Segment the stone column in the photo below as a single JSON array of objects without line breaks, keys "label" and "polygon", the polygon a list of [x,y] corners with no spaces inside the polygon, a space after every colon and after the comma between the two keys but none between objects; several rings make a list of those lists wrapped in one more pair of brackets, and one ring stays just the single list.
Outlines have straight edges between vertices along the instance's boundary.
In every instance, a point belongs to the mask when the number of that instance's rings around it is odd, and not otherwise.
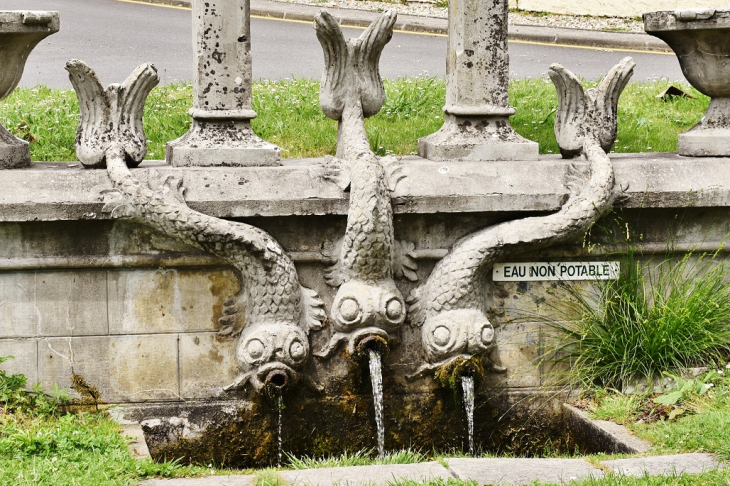
[{"label": "stone column", "polygon": [[507,24],[508,0],[460,0],[449,2],[448,45],[447,51],[445,123],[439,131],[419,140],[419,154],[423,157],[434,160],[532,160],[538,158],[538,144],[524,139],[510,127],[508,117],[516,112],[508,104],[509,58],[507,48]]},{"label": "stone column", "polygon": [[258,138],[251,129],[249,121],[257,116],[251,107],[252,71],[250,44],[250,0],[192,0],[194,56],[193,107],[189,112],[193,119],[191,130],[182,137],[167,144],[166,157],[168,164],[175,166],[263,166],[279,165],[279,148]]}]

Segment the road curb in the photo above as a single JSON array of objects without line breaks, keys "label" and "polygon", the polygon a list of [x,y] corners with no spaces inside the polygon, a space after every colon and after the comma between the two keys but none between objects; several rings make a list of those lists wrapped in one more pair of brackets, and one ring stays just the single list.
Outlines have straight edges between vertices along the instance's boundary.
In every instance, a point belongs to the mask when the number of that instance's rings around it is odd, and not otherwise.
[{"label": "road curb", "polygon": [[[652,52],[672,52],[665,42],[644,33],[598,31],[514,24],[509,26],[508,39],[515,41],[612,49],[638,50]],[[267,0],[251,0],[251,15],[256,16],[291,20],[312,21],[322,7]],[[400,15],[394,27],[397,30],[445,35],[447,31],[447,19],[404,15]],[[342,26],[367,27],[380,13],[360,10],[329,8],[329,12]],[[191,5],[190,0],[137,0],[145,3],[187,7]]]}]

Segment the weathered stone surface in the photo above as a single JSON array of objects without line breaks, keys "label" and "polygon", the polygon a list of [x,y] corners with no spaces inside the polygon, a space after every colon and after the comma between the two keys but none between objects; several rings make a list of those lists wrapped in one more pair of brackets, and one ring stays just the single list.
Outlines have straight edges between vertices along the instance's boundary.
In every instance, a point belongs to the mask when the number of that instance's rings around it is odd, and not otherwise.
[{"label": "weathered stone surface", "polygon": [[146,459],[150,459],[150,454],[147,446],[142,428],[139,424],[126,424],[122,426],[121,436],[129,438],[128,445],[130,454],[133,459],[138,459],[142,460]]},{"label": "weathered stone surface", "polygon": [[130,271],[120,270],[109,271],[109,296],[108,305],[110,334],[145,334],[204,331],[216,331],[221,328],[218,321],[223,315],[224,300],[238,292],[238,282],[230,270],[160,269],[155,271],[147,270]]},{"label": "weathered stone surface", "polygon": [[[588,161],[590,176],[580,189],[575,188],[559,212],[548,215],[512,220],[482,229],[457,241],[446,256],[437,263],[425,283],[412,290],[408,299],[410,320],[416,327],[420,325],[428,362],[419,368],[418,375],[432,369],[447,369],[465,357],[496,353],[493,327],[485,312],[486,304],[484,300],[491,284],[486,277],[493,264],[529,250],[534,251],[567,241],[583,233],[606,212],[611,209],[615,198],[613,165],[605,152],[600,148],[598,136],[599,123],[591,117],[586,117],[586,131],[583,150]],[[479,331],[475,346],[470,342],[465,346],[459,336],[464,334],[465,328],[477,324]],[[487,367],[499,372],[504,369],[490,356],[486,356]],[[576,180],[581,176],[574,173]]]},{"label": "weathered stone surface", "polygon": [[116,189],[106,194],[104,210],[120,218],[133,220],[150,226],[191,246],[220,257],[235,268],[242,282],[239,292],[225,301],[220,331],[221,335],[240,335],[236,351],[236,357],[242,369],[237,378],[226,389],[239,388],[248,383],[258,390],[265,386],[282,388],[287,385],[307,360],[309,353],[308,332],[322,328],[326,315],[323,302],[316,291],[301,286],[295,266],[283,249],[268,233],[248,224],[226,221],[190,209],[185,202],[183,181],[173,176],[162,177],[152,172],[144,185],[132,175],[125,162],[121,148],[117,145],[106,152],[108,174]]},{"label": "weathered stone surface", "polygon": [[181,395],[183,399],[208,398],[220,395],[223,389],[237,378],[238,366],[235,357],[236,338],[220,336],[216,333],[187,333],[180,335],[180,377]]},{"label": "weathered stone surface", "polygon": [[[375,338],[370,344],[388,345],[406,319],[406,304],[394,281],[395,273],[414,277],[417,266],[413,260],[403,265],[407,257],[398,259],[395,241],[391,193],[386,174],[387,160],[378,158],[371,150],[364,124],[365,117],[375,115],[383,104],[385,95],[379,72],[379,61],[382,50],[391,38],[396,17],[395,11],[384,12],[358,39],[345,40],[338,24],[325,10],[315,18],[315,28],[324,52],[325,66],[320,94],[320,103],[326,115],[338,121],[337,159],[326,159],[325,176],[342,187],[350,186],[350,203],[345,234],[332,253],[334,263],[325,273],[327,284],[338,288],[332,307],[333,334],[329,344],[320,356],[330,356],[340,342],[347,341],[350,355],[356,355],[359,343]],[[392,188],[398,180],[391,180]]]},{"label": "weathered stone surface", "polygon": [[76,152],[79,159],[86,168],[104,168],[106,163],[106,151],[112,142],[122,145],[127,165],[135,167],[144,159],[147,149],[147,142],[143,127],[143,111],[145,102],[151,90],[160,82],[155,67],[150,64],[144,64],[136,68],[122,84],[113,84],[104,89],[94,71],[81,60],[69,60],[65,66],[79,101],[80,117],[76,135]]},{"label": "weathered stone surface", "polygon": [[568,482],[579,479],[596,478],[603,478],[603,472],[580,459],[532,459],[510,458],[490,459],[446,458],[450,470],[460,479],[474,481],[480,484],[515,485],[529,484],[537,481],[549,483],[558,482]]},{"label": "weathered stone surface", "polygon": [[0,339],[0,357],[6,357],[13,356],[13,359],[9,359],[0,364],[0,368],[9,374],[14,374],[19,373],[26,376],[28,385],[32,385],[38,382],[38,368],[37,339]]},{"label": "weathered stone surface", "polygon": [[696,89],[712,98],[707,111],[698,124],[688,131],[679,135],[678,151],[680,155],[691,156],[730,156],[730,9],[703,8],[652,12],[644,14],[644,27],[646,32],[663,40],[673,49],[678,59],[683,73],[687,79]]},{"label": "weathered stone surface", "polygon": [[516,112],[508,105],[509,57],[507,47],[507,14],[508,2],[504,0],[466,0],[449,3],[446,78],[447,85],[444,126],[437,132],[419,140],[419,155],[432,160],[446,161],[465,160],[536,160],[538,156],[538,144],[524,139],[511,128],[508,118]]},{"label": "weathered stone surface", "polygon": [[[0,66],[4,66],[0,72],[0,101],[8,96],[17,86],[20,81],[28,56],[41,40],[59,30],[59,13],[47,11],[0,11]],[[28,142],[20,139],[11,134],[5,127],[0,124],[0,169],[12,169],[30,166],[30,155]]]},{"label": "weathered stone surface", "polygon": [[453,479],[451,475],[446,468],[436,462],[429,463],[374,466],[359,466],[315,469],[294,471],[282,471],[278,474],[290,485],[295,486],[320,485],[324,486],[335,485],[349,486],[360,485],[384,485],[391,484],[395,481],[406,481],[423,482]]},{"label": "weathered stone surface", "polygon": [[[476,162],[434,162],[415,157],[402,157],[401,169],[404,176],[393,191],[393,210],[395,215],[445,213],[510,212],[529,213],[558,210],[568,193],[566,182],[570,163],[553,154],[541,157],[539,164],[518,161],[483,164]],[[347,215],[348,195],[334,183],[323,179],[322,159],[283,160],[284,165],[262,171],[252,168],[224,168],[214,171],[193,168],[173,169],[154,161],[146,161],[133,171],[136,177],[146,181],[152,168],[163,178],[171,174],[184,178],[187,188],[185,199],[191,208],[215,217],[238,218],[285,216]],[[611,154],[618,185],[627,189],[623,207],[631,208],[730,207],[730,166],[722,159],[697,157],[691,159],[668,153],[645,153],[641,154]],[[0,222],[108,219],[111,215],[103,213],[99,192],[112,188],[104,171],[88,171],[58,163],[34,163],[31,168],[21,171],[5,171],[0,182]]]},{"label": "weathered stone surface", "polygon": [[195,51],[193,77],[193,107],[190,113],[194,123],[186,135],[166,145],[166,159],[169,164],[177,167],[190,166],[270,166],[279,164],[279,148],[256,137],[250,126],[250,120],[257,116],[251,105],[251,93],[252,81],[251,60],[250,0],[194,0],[192,4],[193,24],[193,43]]},{"label": "weathered stone surface", "polygon": [[35,305],[36,287],[36,277],[34,273],[1,272],[0,277],[0,337],[32,337],[38,335],[38,328],[41,317]]},{"label": "weathered stone surface", "polygon": [[[46,384],[57,383],[59,387],[71,389],[74,383],[90,391],[102,403],[136,402],[179,399],[178,360],[178,334],[164,335],[116,336],[46,338],[39,341],[39,380]],[[88,392],[81,393],[77,390],[71,395],[89,401]]]},{"label": "weathered stone surface", "polygon": [[634,454],[648,452],[651,448],[651,444],[630,433],[626,427],[609,421],[591,419],[586,412],[564,403],[563,408],[566,419],[566,424],[572,435],[588,446],[596,449],[589,449],[588,452],[607,451],[614,453]]},{"label": "weathered stone surface", "polygon": [[642,477],[648,475],[695,474],[714,470],[721,466],[720,462],[711,454],[701,453],[692,453],[690,454],[682,454],[636,458],[602,461],[602,465],[613,470],[615,474]]},{"label": "weathered stone surface", "polygon": [[617,107],[620,95],[631,77],[635,63],[630,57],[626,57],[611,69],[598,86],[584,91],[579,79],[571,72],[558,63],[551,64],[548,73],[557,90],[559,104],[555,120],[554,131],[563,158],[570,158],[580,155],[583,149],[586,117],[598,120],[598,136],[601,147],[607,154],[613,145],[617,132]]},{"label": "weathered stone surface", "polygon": [[51,272],[37,272],[36,277],[36,307],[41,317],[40,330],[40,336],[67,336],[104,335],[109,333],[107,306],[107,272],[101,271]]},{"label": "weathered stone surface", "polygon": [[502,325],[496,329],[496,350],[490,355],[499,366],[506,368],[504,374],[497,377],[502,386],[511,388],[532,387],[538,388],[541,384],[540,361],[540,345],[541,325],[536,323],[511,323]]}]

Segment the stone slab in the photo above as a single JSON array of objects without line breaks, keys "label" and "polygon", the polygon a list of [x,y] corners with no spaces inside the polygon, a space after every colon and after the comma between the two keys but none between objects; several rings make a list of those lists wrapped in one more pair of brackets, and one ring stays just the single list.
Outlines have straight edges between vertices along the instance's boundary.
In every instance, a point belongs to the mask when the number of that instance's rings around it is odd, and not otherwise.
[{"label": "stone slab", "polygon": [[0,272],[0,337],[6,338],[15,337],[32,337],[37,335],[40,317],[38,310],[35,305],[36,285],[36,277],[34,272]]},{"label": "stone slab", "polygon": [[658,456],[602,461],[602,465],[611,469],[616,473],[628,476],[663,475],[687,473],[687,474],[700,473],[713,470],[722,467],[718,460],[712,455],[704,453],[691,453],[689,454],[682,454]]},{"label": "stone slab", "polygon": [[[163,335],[78,337],[72,338],[47,338],[39,341],[39,379],[47,386],[55,382],[62,388],[72,389],[72,375],[82,378],[89,386],[97,389],[103,403],[135,402],[179,399],[178,363],[178,336],[174,334]],[[72,397],[79,397],[78,392],[72,392]]]},{"label": "stone slab", "polygon": [[280,158],[278,147],[271,144],[261,147],[243,147],[229,148],[222,144],[218,147],[208,148],[195,148],[175,145],[171,142],[166,145],[166,157],[172,167],[257,167],[278,166]]},{"label": "stone slab", "polygon": [[235,358],[235,348],[238,338],[228,337],[221,337],[216,333],[211,332],[207,333],[192,333],[180,335],[180,373],[181,395],[184,399],[205,398],[220,395],[223,387],[233,383],[239,372],[239,366]]},{"label": "stone slab", "polygon": [[109,332],[107,309],[107,276],[106,271],[51,272],[37,272],[36,277],[36,307],[41,316],[40,331],[42,336],[62,336],[105,335]]},{"label": "stone slab", "polygon": [[[401,162],[405,178],[398,183],[393,194],[394,214],[428,214],[436,212],[545,211],[557,210],[567,195],[565,176],[571,162],[555,156],[541,156],[538,161],[459,162],[455,163],[427,161],[418,157],[402,157]],[[217,217],[229,218],[260,216],[346,214],[350,196],[334,183],[322,179],[321,159],[284,159],[281,167],[255,168],[219,168],[214,171],[202,168],[171,168],[158,161],[145,161],[133,173],[143,181],[154,167],[162,176],[171,175],[183,178],[187,189],[186,199],[192,208]],[[632,208],[665,208],[687,207],[730,206],[730,158],[682,157],[676,154],[648,153],[644,154],[612,154],[618,186],[629,188],[624,206]],[[101,191],[112,188],[105,172],[80,169],[77,164],[34,163],[31,168],[20,171],[4,171],[0,186],[0,221],[40,221],[109,218],[102,211]]]},{"label": "stone slab", "polygon": [[0,364],[0,368],[9,374],[22,374],[26,376],[28,385],[30,386],[38,382],[38,364],[37,343],[36,339],[0,339],[0,357],[5,357],[12,356],[15,358],[7,360]]},{"label": "stone slab", "polygon": [[633,454],[646,452],[651,449],[651,444],[630,433],[624,426],[608,421],[591,419],[585,412],[570,405],[563,403],[563,408],[566,415],[566,421],[573,435],[586,439],[582,442],[597,445],[601,451],[609,451],[613,453],[620,453]]},{"label": "stone slab", "polygon": [[684,156],[700,157],[707,156],[721,156],[726,157],[730,156],[730,128],[725,129],[714,129],[692,130],[679,134],[678,139],[678,153]]},{"label": "stone slab", "polygon": [[218,319],[222,316],[223,302],[238,291],[238,284],[230,270],[212,272],[208,269],[160,269],[129,271],[121,270],[109,271],[109,334],[144,334],[182,332],[212,331],[218,329]]},{"label": "stone slab", "polygon": [[126,424],[122,426],[122,436],[127,437],[130,454],[133,459],[149,459],[151,458],[149,450],[147,446],[141,425],[137,424]]},{"label": "stone slab", "polygon": [[334,468],[327,468],[291,471],[282,471],[278,474],[291,486],[300,486],[317,485],[321,486],[336,485],[343,486],[366,485],[384,485],[391,484],[395,481],[411,480],[416,481],[443,480],[453,479],[448,470],[435,461],[427,463],[395,465],[373,466],[358,466]]},{"label": "stone slab", "polygon": [[512,458],[476,459],[468,458],[446,458],[450,470],[458,479],[474,481],[479,484],[516,485],[528,484],[537,481],[552,483],[557,482],[566,482],[590,477],[603,478],[603,472],[580,459],[534,459]]}]

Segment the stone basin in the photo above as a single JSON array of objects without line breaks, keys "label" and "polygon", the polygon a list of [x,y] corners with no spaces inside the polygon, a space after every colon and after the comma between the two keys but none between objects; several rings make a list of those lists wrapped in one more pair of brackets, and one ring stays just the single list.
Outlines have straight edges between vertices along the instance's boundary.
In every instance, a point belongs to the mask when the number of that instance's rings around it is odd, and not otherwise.
[{"label": "stone basin", "polygon": [[684,75],[697,90],[712,98],[710,105],[705,115],[699,123],[689,131],[679,135],[678,154],[688,156],[730,156],[730,9],[678,9],[680,10],[651,12],[643,15],[645,31],[665,41],[675,51]]},{"label": "stone basin", "polygon": [[[0,69],[0,101],[12,93],[20,81],[28,56],[40,41],[59,30],[59,13],[46,11],[0,11],[0,65],[4,68]],[[30,156],[27,142],[16,138],[0,124],[0,169],[26,167],[30,165]]]}]

